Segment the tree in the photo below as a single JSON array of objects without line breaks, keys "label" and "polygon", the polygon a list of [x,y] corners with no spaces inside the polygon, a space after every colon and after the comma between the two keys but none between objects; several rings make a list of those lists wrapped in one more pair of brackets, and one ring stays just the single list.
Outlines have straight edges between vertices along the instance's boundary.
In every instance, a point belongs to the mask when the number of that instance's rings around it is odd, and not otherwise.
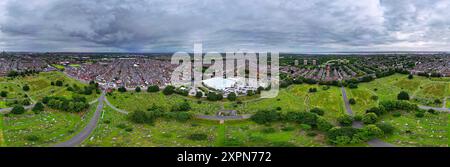
[{"label": "tree", "polygon": [[409,74],[408,77],[408,79],[411,79],[409,80],[413,79],[413,75],[411,74]]},{"label": "tree", "polygon": [[227,99],[231,101],[235,101],[237,97],[235,93],[233,92],[232,92],[228,94]]},{"label": "tree", "polygon": [[349,104],[353,105],[356,104],[356,100],[354,98],[350,98],[349,100]]},{"label": "tree", "polygon": [[398,94],[397,99],[400,100],[409,100],[410,98],[408,93],[404,91],[402,91]]},{"label": "tree", "polygon": [[0,94],[1,97],[7,97],[8,93],[7,91],[1,91]]},{"label": "tree", "polygon": [[63,81],[59,80],[57,80],[55,84],[57,86],[61,86],[59,87],[63,86]]},{"label": "tree", "polygon": [[333,125],[325,119],[321,117],[320,116],[317,120],[317,129],[321,131],[326,132],[332,128],[333,128]]},{"label": "tree", "polygon": [[443,102],[439,99],[435,99],[434,101],[435,105],[436,103],[437,105],[442,103]]},{"label": "tree", "polygon": [[277,121],[279,118],[279,116],[277,112],[273,110],[259,110],[261,111],[257,111],[254,115],[251,116],[251,120],[259,124],[268,124],[272,122]]},{"label": "tree", "polygon": [[254,95],[254,91],[252,90],[247,90],[247,96],[253,96]]},{"label": "tree", "polygon": [[44,106],[41,102],[37,102],[39,103],[36,103],[32,110],[34,113],[38,113],[44,110]]},{"label": "tree", "polygon": [[362,118],[362,122],[365,124],[371,124],[375,123],[378,119],[378,116],[374,113],[368,113],[364,114]]},{"label": "tree", "polygon": [[354,83],[351,83],[348,85],[350,89],[354,89],[358,88],[358,85]]},{"label": "tree", "polygon": [[395,127],[388,123],[377,123],[376,126],[381,129],[384,133],[384,134],[388,135],[393,134],[393,133],[395,129]]},{"label": "tree", "polygon": [[141,92],[141,89],[138,85],[135,89],[135,92]]},{"label": "tree", "polygon": [[11,111],[12,115],[13,114],[19,115],[25,113],[26,110],[25,109],[22,105],[15,105]]},{"label": "tree", "polygon": [[363,134],[367,136],[367,138],[371,139],[379,137],[382,137],[384,134],[383,130],[382,130],[375,125],[368,125],[362,128]]},{"label": "tree", "polygon": [[166,95],[170,95],[174,93],[175,89],[175,87],[170,85],[166,86],[163,90],[163,94]]},{"label": "tree", "polygon": [[314,108],[310,110],[310,112],[315,113],[318,115],[323,116],[325,112],[323,112],[325,111],[319,108]]},{"label": "tree", "polygon": [[158,92],[160,90],[158,86],[156,85],[152,85],[147,88],[147,92]]},{"label": "tree", "polygon": [[197,91],[195,95],[195,97],[200,98],[204,97],[203,96],[203,93],[201,91]]},{"label": "tree", "polygon": [[353,117],[352,117],[349,115],[345,115],[338,117],[338,119],[337,119],[340,124],[340,125],[345,126],[351,126],[353,122]]},{"label": "tree", "polygon": [[22,89],[25,91],[29,91],[30,89],[31,88],[27,85],[24,85]]},{"label": "tree", "polygon": [[123,93],[127,91],[125,87],[121,86],[123,87],[119,87],[118,90],[118,91]]}]

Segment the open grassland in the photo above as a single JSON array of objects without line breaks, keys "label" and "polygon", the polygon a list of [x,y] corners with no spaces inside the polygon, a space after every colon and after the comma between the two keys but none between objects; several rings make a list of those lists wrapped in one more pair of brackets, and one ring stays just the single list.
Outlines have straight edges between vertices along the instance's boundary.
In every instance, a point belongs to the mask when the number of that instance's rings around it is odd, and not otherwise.
[{"label": "open grassland", "polygon": [[205,114],[212,115],[216,113],[216,112],[222,108],[220,102],[209,102],[203,99],[200,104],[198,99],[190,98],[182,96],[176,94],[167,96],[159,92],[154,93],[142,92],[134,92],[128,91],[130,92],[121,93],[117,91],[106,97],[115,107],[131,112],[138,110],[145,111],[153,106],[163,107],[166,111],[170,111],[173,106],[179,103],[186,101],[189,103],[192,108],[191,111],[197,114]]},{"label": "open grassland", "polygon": [[[225,124],[220,124],[216,121],[192,120],[185,122],[170,121],[163,119],[159,119],[152,125],[132,123],[126,119],[126,115],[117,112],[106,106],[103,113],[101,121],[96,129],[89,139],[83,143],[83,146],[182,146],[275,146],[324,146],[324,135],[308,136],[305,131],[301,130],[299,125],[278,123],[270,126],[259,125],[249,121],[226,121]],[[189,137],[194,134],[205,134],[207,137],[203,140],[194,140]]]},{"label": "open grassland", "polygon": [[[326,90],[323,90],[324,86],[302,84],[300,85],[293,85],[285,89],[280,89],[278,96],[276,98],[262,99],[257,100],[245,103],[236,107],[237,110],[243,113],[254,113],[260,110],[274,109],[281,108],[281,112],[296,111],[308,111],[308,110],[316,107],[325,110],[325,115],[323,116],[329,120],[334,122],[337,117],[341,115],[345,114],[344,105],[340,88],[336,87],[330,87]],[[310,88],[316,88],[318,92],[310,93],[309,91]]]},{"label": "open grassland", "polygon": [[414,113],[402,113],[402,116],[398,117],[395,117],[391,115],[383,116],[381,121],[387,122],[393,125],[396,129],[393,135],[388,136],[381,139],[392,144],[402,146],[423,146],[444,147],[448,147],[449,142],[448,138],[448,134],[449,122],[448,124],[449,114],[447,113],[440,113],[436,115],[426,113],[423,118],[419,118],[415,117]]},{"label": "open grassland", "polygon": [[55,111],[46,111],[35,115],[33,112],[29,111],[22,115],[18,115],[8,114],[3,117],[4,124],[3,125],[4,146],[50,146],[69,139],[78,132],[83,129],[92,116],[96,108],[96,104],[93,104],[88,111],[81,113],[70,113]]},{"label": "open grassland", "polygon": [[[398,94],[402,91],[408,92],[411,98],[410,102],[416,103],[420,105],[424,105],[438,107],[442,107],[442,104],[435,104],[434,100],[438,99],[442,101],[449,93],[450,82],[441,81],[437,81],[424,77],[416,76],[412,79],[407,79],[408,75],[397,74],[382,78],[366,83],[360,83],[356,89],[352,89],[346,88],[348,96],[348,98],[353,98],[356,100],[356,104],[352,105],[352,109],[358,114],[364,113],[369,108],[377,106],[379,101],[396,100]],[[372,99],[372,96],[377,96],[378,100]]]},{"label": "open grassland", "polygon": [[[4,90],[8,92],[8,96],[5,100],[17,100],[24,99],[26,94],[30,98],[32,102],[38,101],[47,96],[58,96],[71,97],[75,92],[68,91],[66,87],[76,85],[81,88],[87,85],[74,79],[68,77],[64,74],[60,72],[41,72],[41,73],[29,76],[23,77],[18,77],[14,79],[8,79],[4,78],[5,82],[0,82],[0,90]],[[95,100],[98,95],[94,93],[88,96],[82,95],[90,101]],[[55,82],[59,80],[63,82],[64,85],[60,87],[51,85],[51,82]],[[22,87],[27,84],[30,88],[30,90],[26,92],[22,90]],[[2,105],[0,102],[0,108]]]}]

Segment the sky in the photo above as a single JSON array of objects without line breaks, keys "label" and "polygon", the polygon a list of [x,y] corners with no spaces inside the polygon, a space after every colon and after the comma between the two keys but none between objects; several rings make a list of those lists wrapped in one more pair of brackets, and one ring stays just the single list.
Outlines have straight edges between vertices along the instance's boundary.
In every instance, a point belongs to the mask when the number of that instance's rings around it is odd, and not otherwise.
[{"label": "sky", "polygon": [[174,52],[183,51],[192,52],[194,43],[203,44],[203,50],[209,52],[260,51],[299,52],[398,51],[450,51],[450,0],[280,0],[94,0],[0,0],[0,51],[79,52]]}]

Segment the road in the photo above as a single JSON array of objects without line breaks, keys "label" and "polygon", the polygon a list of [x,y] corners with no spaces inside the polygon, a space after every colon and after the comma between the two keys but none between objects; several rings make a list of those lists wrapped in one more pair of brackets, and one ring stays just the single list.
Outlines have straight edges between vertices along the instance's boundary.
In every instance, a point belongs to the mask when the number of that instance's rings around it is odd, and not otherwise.
[{"label": "road", "polygon": [[[6,114],[10,112],[13,108],[14,107],[9,107],[11,108],[6,108],[0,109],[0,114]],[[35,104],[30,104],[32,105],[25,106],[23,107],[27,110],[32,109],[33,108]]]},{"label": "road", "polygon": [[[394,147],[396,146],[389,143],[387,143],[379,139],[375,138],[367,142],[369,146],[374,147]],[[347,114],[353,116],[353,112],[349,103],[347,95],[345,88],[345,87],[342,86],[341,88],[343,100],[344,100],[346,110]],[[354,121],[352,125],[353,128],[362,128],[363,126],[362,122],[358,121]]]},{"label": "road", "polygon": [[105,99],[105,92],[103,91],[101,95],[98,99],[98,104],[95,112],[93,117],[91,119],[87,126],[80,132],[69,140],[58,144],[54,146],[56,147],[74,147],[80,144],[86,139],[87,139],[96,127],[102,112],[104,99]]},{"label": "road", "polygon": [[437,107],[423,106],[419,106],[420,109],[422,109],[426,110],[431,109],[442,112],[450,112],[450,108],[441,108]]}]

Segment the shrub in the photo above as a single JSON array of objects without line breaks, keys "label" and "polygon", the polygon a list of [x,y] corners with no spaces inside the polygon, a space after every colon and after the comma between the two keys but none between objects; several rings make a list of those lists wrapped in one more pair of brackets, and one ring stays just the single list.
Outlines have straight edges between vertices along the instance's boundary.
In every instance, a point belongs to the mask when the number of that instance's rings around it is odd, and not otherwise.
[{"label": "shrub", "polygon": [[190,134],[187,138],[191,140],[200,141],[207,140],[208,136],[206,134],[200,133],[193,133],[195,134]]},{"label": "shrub", "polygon": [[317,129],[321,131],[326,132],[332,128],[333,128],[333,125],[325,119],[320,117],[317,120]]},{"label": "shrub", "polygon": [[413,75],[411,74],[409,74],[408,77],[408,79],[413,79]]},{"label": "shrub", "polygon": [[119,87],[118,90],[119,92],[123,92],[122,93],[127,91],[126,88],[122,86],[123,87]]},{"label": "shrub", "polygon": [[163,90],[163,94],[166,95],[170,95],[174,93],[175,89],[175,87],[170,85],[166,86]]},{"label": "shrub", "polygon": [[309,88],[309,91],[310,93],[317,92],[317,88]]},{"label": "shrub", "polygon": [[203,96],[203,93],[199,91],[197,91],[195,95],[195,97],[200,98],[204,97]]},{"label": "shrub", "polygon": [[356,104],[356,100],[354,98],[350,98],[349,100],[349,104],[353,105]]},{"label": "shrub", "polygon": [[158,92],[160,90],[158,86],[156,85],[152,85],[147,88],[147,92]]},{"label": "shrub", "polygon": [[371,99],[375,101],[376,101],[380,98],[379,97],[374,95],[375,96],[371,96]]},{"label": "shrub", "polygon": [[30,89],[31,88],[27,85],[24,85],[22,89],[25,91],[29,91]]},{"label": "shrub", "polygon": [[135,89],[135,92],[141,92],[141,89],[138,85]]},{"label": "shrub", "polygon": [[8,93],[7,91],[1,91],[0,94],[1,97],[7,97]]},{"label": "shrub", "polygon": [[397,99],[400,100],[409,100],[410,98],[408,93],[404,91],[402,91],[398,94]]},{"label": "shrub", "polygon": [[427,112],[433,114],[437,114],[438,112],[437,111],[433,109],[429,109],[428,111],[427,109]]},{"label": "shrub", "polygon": [[318,108],[314,108],[309,111],[318,115],[323,116],[325,112],[324,111],[324,110]]},{"label": "shrub", "polygon": [[26,137],[26,140],[31,142],[35,142],[40,140],[40,137],[36,135],[30,135]]},{"label": "shrub", "polygon": [[267,124],[279,120],[279,116],[277,112],[272,110],[261,110],[255,113],[255,114],[251,116],[251,120],[259,124]]},{"label": "shrub", "polygon": [[420,118],[424,117],[424,113],[422,112],[416,112],[415,115],[416,117]]},{"label": "shrub", "polygon": [[370,139],[376,138],[378,137],[382,137],[384,134],[384,132],[379,128],[375,125],[368,125],[364,127],[363,126],[362,130],[365,135]]},{"label": "shrub", "polygon": [[362,115],[356,115],[353,117],[354,121],[361,121],[362,119]]},{"label": "shrub", "polygon": [[395,127],[388,123],[377,123],[376,126],[384,132],[384,134],[388,135],[393,134],[393,133],[395,129]]},{"label": "shrub", "polygon": [[401,115],[402,114],[398,111],[395,111],[395,113],[394,111],[392,115],[395,117],[400,117]]},{"label": "shrub", "polygon": [[347,86],[351,89],[355,89],[358,88],[358,85],[354,83],[351,83]]},{"label": "shrub", "polygon": [[340,145],[345,144],[349,144],[351,141],[354,135],[359,133],[360,131],[361,130],[350,127],[341,127],[343,128],[337,127],[333,127],[335,128],[331,128],[327,133],[327,141],[332,144],[336,144]]},{"label": "shrub", "polygon": [[180,103],[175,105],[172,107],[172,111],[189,111],[191,108],[190,103],[189,103],[185,101],[185,102]]},{"label": "shrub", "polygon": [[295,128],[291,126],[286,126],[288,127],[282,127],[281,130],[284,131],[291,131],[295,130]]},{"label": "shrub", "polygon": [[22,105],[15,105],[11,111],[12,115],[13,114],[19,115],[25,113],[26,110],[25,109]]},{"label": "shrub", "polygon": [[366,109],[366,113],[374,113],[378,116],[380,116],[384,114],[385,112],[384,108],[380,107],[373,107],[371,108],[367,110]]},{"label": "shrub", "polygon": [[57,86],[61,86],[59,87],[63,86],[63,81],[59,80],[57,80],[55,84]]},{"label": "shrub", "polygon": [[266,128],[265,128],[260,131],[263,133],[275,133],[276,131],[274,128],[270,127]]},{"label": "shrub", "polygon": [[340,125],[345,126],[351,126],[353,122],[353,117],[349,115],[345,115],[338,117],[338,119],[337,119]]},{"label": "shrub", "polygon": [[376,122],[378,118],[378,116],[374,113],[366,113],[362,118],[362,122],[365,124],[372,124]]},{"label": "shrub", "polygon": [[235,93],[233,92],[232,92],[228,94],[227,99],[231,101],[235,101],[237,97]]},{"label": "shrub", "polygon": [[255,94],[253,90],[247,90],[247,96],[253,96]]},{"label": "shrub", "polygon": [[44,106],[41,102],[37,102],[33,108],[32,111],[37,114],[38,113],[44,110]]},{"label": "shrub", "polygon": [[300,124],[300,129],[304,130],[305,131],[311,130],[312,128],[310,125],[306,124]]},{"label": "shrub", "polygon": [[283,109],[280,107],[276,107],[277,112],[278,111],[281,111]]}]

